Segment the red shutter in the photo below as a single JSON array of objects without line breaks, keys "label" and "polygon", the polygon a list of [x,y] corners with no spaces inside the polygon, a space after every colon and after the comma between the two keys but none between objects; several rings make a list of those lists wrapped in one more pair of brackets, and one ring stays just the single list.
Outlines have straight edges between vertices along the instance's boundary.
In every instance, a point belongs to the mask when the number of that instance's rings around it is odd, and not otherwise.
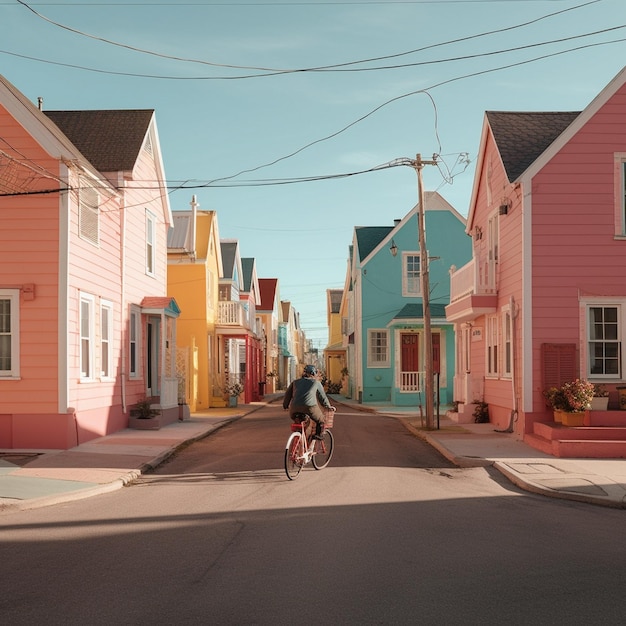
[{"label": "red shutter", "polygon": [[553,387],[560,387],[564,382],[575,380],[578,376],[578,365],[576,344],[553,344],[545,343],[541,345],[542,359],[543,383],[543,390]]}]

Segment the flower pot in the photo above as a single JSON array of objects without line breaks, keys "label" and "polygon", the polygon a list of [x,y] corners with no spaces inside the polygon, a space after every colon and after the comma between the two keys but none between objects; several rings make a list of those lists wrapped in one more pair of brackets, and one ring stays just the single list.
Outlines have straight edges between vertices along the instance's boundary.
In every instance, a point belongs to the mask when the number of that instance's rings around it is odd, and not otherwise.
[{"label": "flower pot", "polygon": [[561,421],[564,426],[576,427],[583,426],[584,424],[587,413],[586,411],[578,412],[569,412],[561,411]]},{"label": "flower pot", "polygon": [[608,402],[609,398],[607,397],[593,397],[591,403],[591,410],[598,411],[603,411],[607,410],[608,406]]},{"label": "flower pot", "polygon": [[231,407],[237,407],[238,401],[238,397],[236,396],[229,396],[229,402],[228,406]]}]

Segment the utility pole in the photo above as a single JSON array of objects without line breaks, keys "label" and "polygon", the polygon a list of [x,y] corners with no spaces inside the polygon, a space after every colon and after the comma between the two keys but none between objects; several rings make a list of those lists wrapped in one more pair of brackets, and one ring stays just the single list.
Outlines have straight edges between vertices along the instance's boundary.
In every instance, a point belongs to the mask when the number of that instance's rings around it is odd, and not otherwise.
[{"label": "utility pole", "polygon": [[429,294],[429,267],[428,252],[426,246],[424,196],[422,180],[422,170],[425,165],[436,165],[436,159],[428,161],[423,161],[420,154],[417,154],[413,166],[417,174],[418,188],[418,231],[420,254],[420,281],[423,308],[425,379],[424,384],[426,423],[427,429],[434,429],[434,378],[433,355],[433,344],[432,339]]}]

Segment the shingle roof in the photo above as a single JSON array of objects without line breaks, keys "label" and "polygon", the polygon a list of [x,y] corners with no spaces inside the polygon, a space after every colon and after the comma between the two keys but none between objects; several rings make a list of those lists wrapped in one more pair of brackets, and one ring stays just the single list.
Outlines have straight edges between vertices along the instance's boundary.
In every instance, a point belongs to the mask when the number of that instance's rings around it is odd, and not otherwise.
[{"label": "shingle roof", "polygon": [[356,227],[355,231],[358,245],[360,261],[363,261],[372,251],[394,228],[390,226],[385,226],[383,227]]},{"label": "shingle roof", "polygon": [[487,111],[486,115],[505,168],[510,183],[515,181],[576,118],[581,112],[513,112]]},{"label": "shingle roof", "polygon": [[54,122],[96,169],[102,172],[129,171],[135,166],[149,126],[154,114],[154,110],[89,110],[87,111],[44,111],[45,115]]},{"label": "shingle roof", "polygon": [[[393,319],[418,319],[423,317],[423,304],[421,303],[411,303],[407,304],[395,315]],[[430,303],[429,306],[430,312],[432,317],[441,318],[445,318],[445,304]]]}]

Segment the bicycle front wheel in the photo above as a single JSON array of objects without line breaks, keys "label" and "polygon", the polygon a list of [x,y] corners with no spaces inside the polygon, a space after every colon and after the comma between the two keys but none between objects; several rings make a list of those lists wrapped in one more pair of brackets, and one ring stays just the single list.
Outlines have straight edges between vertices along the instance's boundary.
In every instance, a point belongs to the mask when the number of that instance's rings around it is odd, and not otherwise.
[{"label": "bicycle front wheel", "polygon": [[315,469],[318,470],[322,469],[327,466],[331,459],[333,453],[334,443],[334,439],[331,430],[325,430],[322,435],[322,440],[315,440],[315,450],[312,459],[312,463]]},{"label": "bicycle front wheel", "polygon": [[287,443],[284,460],[285,471],[289,480],[293,480],[298,477],[304,464],[302,437],[301,433],[293,433],[290,437]]}]

